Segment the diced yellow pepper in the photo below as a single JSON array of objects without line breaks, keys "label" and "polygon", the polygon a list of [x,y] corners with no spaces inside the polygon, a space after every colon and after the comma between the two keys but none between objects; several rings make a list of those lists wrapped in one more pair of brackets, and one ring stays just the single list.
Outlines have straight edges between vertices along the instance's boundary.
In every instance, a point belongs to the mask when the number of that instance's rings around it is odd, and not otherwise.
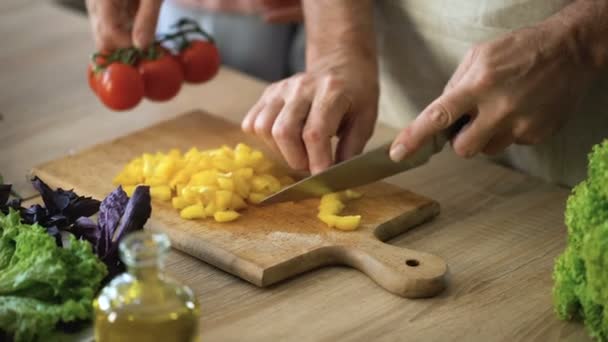
[{"label": "diced yellow pepper", "polygon": [[346,198],[349,199],[358,199],[362,197],[363,195],[360,193],[356,191],[348,189],[343,192]]},{"label": "diced yellow pepper", "polygon": [[200,159],[200,151],[195,147],[193,147],[187,151],[184,155],[184,159],[189,160],[199,157]]},{"label": "diced yellow pepper", "polygon": [[261,203],[261,202],[268,196],[262,193],[251,192],[248,197],[248,201],[252,203],[257,204]]},{"label": "diced yellow pepper", "polygon": [[183,197],[179,196],[172,198],[172,206],[176,209],[182,209],[190,205],[194,204],[196,204],[189,201]]},{"label": "diced yellow pepper", "polygon": [[214,217],[215,221],[220,222],[227,222],[236,220],[240,215],[238,212],[231,210],[227,210],[229,211],[219,211],[215,212]]},{"label": "diced yellow pepper", "polygon": [[263,174],[262,177],[266,179],[268,182],[267,190],[271,193],[278,192],[281,188],[281,184],[279,180],[275,177],[270,174]]},{"label": "diced yellow pepper", "polygon": [[287,186],[292,184],[296,182],[295,181],[292,177],[286,176],[284,176],[279,179],[279,180],[282,186]]},{"label": "diced yellow pepper", "polygon": [[[259,203],[269,195],[294,182],[290,177],[271,172],[273,164],[261,151],[253,149],[245,144],[239,144],[233,149],[225,145],[215,149],[201,151],[193,147],[183,154],[177,148],[166,152],[145,153],[129,162],[113,179],[114,184],[121,184],[130,197],[138,184],[145,184],[150,186],[151,197],[156,200],[171,201],[172,206],[179,210],[182,217],[190,219],[217,216],[219,223],[236,219],[239,214],[235,211],[246,208],[248,203]],[[324,213],[337,211],[336,204],[324,204]]]},{"label": "diced yellow pepper", "polygon": [[224,190],[231,191],[231,192],[235,190],[234,182],[231,178],[219,177],[218,176],[217,181],[219,185],[219,188]]},{"label": "diced yellow pepper", "polygon": [[217,155],[213,157],[212,161],[212,165],[219,170],[226,172],[233,170],[236,166],[233,160],[228,157],[224,155]]},{"label": "diced yellow pepper", "polygon": [[205,214],[209,216],[213,216],[216,211],[216,206],[215,202],[209,202],[205,207]]},{"label": "diced yellow pepper", "polygon": [[204,218],[207,216],[205,210],[205,208],[200,204],[195,204],[187,207],[186,207],[180,211],[180,216],[185,219],[195,219]]},{"label": "diced yellow pepper", "polygon": [[150,187],[156,186],[160,186],[166,184],[166,180],[155,178],[157,177],[153,176],[149,178],[146,178],[145,183],[147,185],[152,186]]},{"label": "diced yellow pepper", "polygon": [[230,147],[226,145],[222,145],[221,148],[221,149],[223,152],[223,154],[229,158],[233,159],[234,157],[234,152]]},{"label": "diced yellow pepper", "polygon": [[217,183],[218,174],[217,170],[213,169],[209,170],[204,170],[196,173],[191,176],[189,184],[194,185],[216,185]]},{"label": "diced yellow pepper", "polygon": [[169,186],[167,185],[159,185],[157,186],[151,186],[150,189],[150,194],[151,198],[163,201],[169,201],[171,198],[172,192]]},{"label": "diced yellow pepper", "polygon": [[361,194],[350,190],[348,190],[338,193],[332,193],[324,195],[320,200],[318,218],[330,227],[342,230],[354,230],[359,226],[361,219],[361,215],[341,216],[337,215],[343,210],[345,206],[342,200],[347,200],[361,197]]},{"label": "diced yellow pepper", "polygon": [[334,225],[335,228],[342,230],[349,231],[357,229],[359,225],[361,220],[361,216],[359,215],[351,215],[349,216],[337,216]]},{"label": "diced yellow pepper", "polygon": [[261,151],[255,150],[256,151],[252,151],[249,157],[249,165],[253,167],[254,168],[261,163],[264,159],[264,155]]},{"label": "diced yellow pepper", "polygon": [[123,190],[124,190],[128,197],[132,197],[132,196],[137,185],[124,185],[126,186],[122,186]]},{"label": "diced yellow pepper", "polygon": [[246,208],[247,206],[246,202],[244,201],[242,197],[237,194],[232,193],[231,202],[230,208],[234,210],[238,210]]},{"label": "diced yellow pepper", "polygon": [[325,213],[322,212],[317,215],[317,216],[321,221],[325,223],[328,227],[333,228],[335,225],[336,220],[337,216],[333,214]]},{"label": "diced yellow pepper", "polygon": [[343,210],[345,206],[342,202],[338,201],[333,201],[329,202],[327,201],[325,202],[320,204],[319,207],[319,211],[322,213],[334,214],[338,214]]},{"label": "diced yellow pepper", "polygon": [[217,191],[216,192],[216,203],[217,209],[218,211],[222,211],[227,210],[230,206],[232,202],[232,192],[224,190],[219,190]]},{"label": "diced yellow pepper", "polygon": [[274,162],[273,164],[270,160],[262,160],[254,166],[254,170],[259,173],[266,173],[271,171],[274,166]]},{"label": "diced yellow pepper", "polygon": [[235,152],[238,153],[245,153],[249,154],[252,150],[251,147],[243,143],[238,143],[235,148]]},{"label": "diced yellow pepper", "polygon": [[257,192],[261,192],[269,187],[270,183],[270,181],[264,177],[255,175],[251,180],[251,184],[253,191]]},{"label": "diced yellow pepper", "polygon": [[241,177],[237,175],[234,179],[234,189],[237,194],[244,198],[248,198],[250,191],[250,186],[247,181],[246,181]]},{"label": "diced yellow pepper", "polygon": [[154,172],[154,170],[156,163],[156,159],[154,155],[148,153],[144,153],[142,157],[143,157],[143,176],[147,178],[152,176]]}]

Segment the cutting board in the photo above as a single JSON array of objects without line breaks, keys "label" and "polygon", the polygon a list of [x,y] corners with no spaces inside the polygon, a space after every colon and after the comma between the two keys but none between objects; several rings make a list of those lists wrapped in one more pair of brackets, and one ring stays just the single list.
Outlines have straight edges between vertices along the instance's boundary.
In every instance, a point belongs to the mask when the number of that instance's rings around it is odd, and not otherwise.
[{"label": "cutting board", "polygon": [[[357,231],[345,232],[329,228],[316,218],[319,199],[311,199],[299,202],[247,208],[238,220],[228,223],[217,223],[211,220],[183,221],[169,203],[154,201],[152,217],[146,227],[153,230],[163,231],[170,237],[173,247],[259,286],[264,287],[312,269],[327,265],[346,265],[360,270],[385,289],[400,296],[411,298],[433,296],[443,289],[447,266],[443,259],[435,255],[390,245],[383,242],[436,216],[439,212],[439,205],[435,201],[386,183],[379,182],[357,189],[365,194],[361,199],[347,203],[347,212],[362,214],[362,224]],[[200,111],[195,111],[117,139],[38,166],[32,172],[52,186],[73,189],[80,194],[102,199],[115,188],[111,180],[129,160],[145,152],[167,151],[172,148],[188,149],[193,146],[204,149],[245,142],[272,154],[256,139],[243,133],[237,125]]]}]

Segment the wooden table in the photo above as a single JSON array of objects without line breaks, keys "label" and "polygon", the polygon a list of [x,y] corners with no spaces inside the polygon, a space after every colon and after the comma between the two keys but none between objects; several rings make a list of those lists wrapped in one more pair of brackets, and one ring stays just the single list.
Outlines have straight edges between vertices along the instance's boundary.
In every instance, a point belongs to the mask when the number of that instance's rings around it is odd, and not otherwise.
[{"label": "wooden table", "polygon": [[[336,267],[315,271],[266,289],[260,289],[179,252],[172,252],[168,262],[169,272],[196,290],[202,306],[201,329],[204,341],[269,340],[364,340],[412,340],[560,340],[579,341],[588,339],[581,324],[558,321],[551,310],[551,272],[554,258],[564,247],[566,233],[562,218],[568,190],[547,184],[480,159],[464,162],[446,150],[426,166],[391,179],[395,183],[438,200],[443,208],[439,218],[392,241],[396,245],[434,253],[446,259],[451,271],[448,289],[439,297],[422,300],[406,300],[384,291],[366,277],[351,269]],[[5,40],[0,53],[0,112],[4,118],[0,123],[0,172],[25,195],[33,194],[25,179],[26,171],[36,164],[121,135],[195,108],[200,108],[238,121],[263,90],[264,84],[225,68],[214,81],[206,85],[186,87],[175,100],[164,104],[145,103],[130,113],[113,113],[103,108],[89,90],[85,80],[85,68],[92,46],[86,18],[39,0],[4,0],[0,6],[0,30]],[[378,127],[372,145],[390,139],[396,132],[386,127]]]}]

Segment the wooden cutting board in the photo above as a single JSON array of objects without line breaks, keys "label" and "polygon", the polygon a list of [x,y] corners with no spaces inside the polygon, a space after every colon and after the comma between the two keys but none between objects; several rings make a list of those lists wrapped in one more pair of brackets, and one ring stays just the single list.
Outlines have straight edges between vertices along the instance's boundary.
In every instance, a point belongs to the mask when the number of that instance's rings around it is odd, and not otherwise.
[{"label": "wooden cutting board", "polygon": [[[411,298],[433,296],[443,289],[447,266],[439,256],[381,243],[432,218],[440,212],[437,202],[386,183],[376,183],[360,188],[364,195],[361,199],[348,203],[347,211],[362,214],[362,225],[357,231],[345,232],[328,228],[316,218],[318,199],[260,207],[249,207],[239,219],[229,223],[217,223],[210,220],[186,221],[167,203],[154,201],[152,217],[146,228],[166,232],[176,248],[252,283],[264,287],[309,270],[326,265],[347,265],[363,272],[385,289],[400,296]],[[114,189],[111,180],[129,160],[145,152],[167,151],[172,148],[188,149],[193,146],[204,149],[245,142],[258,148],[265,149],[255,139],[243,133],[237,125],[202,112],[197,111],[72,155],[46,163],[35,168],[32,172],[54,187],[73,188],[77,193],[101,199]]]}]

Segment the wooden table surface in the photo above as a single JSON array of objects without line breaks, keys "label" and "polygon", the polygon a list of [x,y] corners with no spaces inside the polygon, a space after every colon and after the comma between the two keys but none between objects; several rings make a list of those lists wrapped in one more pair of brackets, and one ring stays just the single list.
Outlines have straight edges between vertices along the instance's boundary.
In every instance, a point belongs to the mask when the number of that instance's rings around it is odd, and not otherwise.
[{"label": "wooden table surface", "polygon": [[[407,300],[384,291],[365,276],[352,269],[337,267],[320,269],[265,289],[260,289],[184,254],[173,251],[168,261],[169,272],[193,288],[202,304],[201,328],[203,341],[278,340],[316,341],[353,340],[371,341],[424,340],[547,340],[579,341],[588,339],[581,324],[558,321],[551,310],[551,272],[554,258],[564,247],[566,234],[563,219],[564,204],[568,191],[479,159],[464,162],[446,150],[424,167],[392,178],[392,182],[435,199],[441,203],[442,213],[436,220],[391,241],[395,245],[433,253],[445,258],[450,268],[448,289],[435,299]],[[238,121],[261,93],[265,84],[224,68],[213,82],[200,86],[188,86],[170,103],[158,104],[145,103],[130,113],[113,113],[103,108],[89,90],[85,78],[87,58],[93,48],[86,18],[41,0],[3,0],[0,6],[0,30],[5,41],[0,52],[0,171],[24,195],[33,194],[24,177],[32,166],[197,108]],[[396,133],[387,127],[378,127],[372,145],[389,139]]]}]

